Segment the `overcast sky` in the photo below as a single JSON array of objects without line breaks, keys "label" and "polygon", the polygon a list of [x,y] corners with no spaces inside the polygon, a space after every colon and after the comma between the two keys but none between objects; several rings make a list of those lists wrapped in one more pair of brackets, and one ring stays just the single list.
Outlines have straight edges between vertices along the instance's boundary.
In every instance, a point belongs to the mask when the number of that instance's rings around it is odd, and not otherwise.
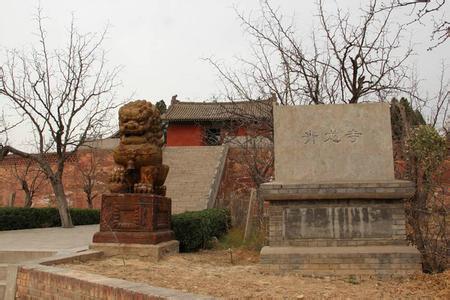
[{"label": "overcast sky", "polygon": [[[221,91],[215,70],[201,58],[211,56],[232,67],[234,56],[249,56],[249,42],[233,9],[234,5],[243,13],[258,12],[259,0],[234,1],[218,0],[167,0],[161,1],[139,0],[81,0],[73,1],[51,0],[40,0],[46,18],[45,23],[51,46],[60,46],[64,43],[72,11],[75,15],[76,23],[80,32],[92,32],[101,31],[106,24],[110,24],[109,34],[104,46],[109,52],[108,57],[111,66],[120,65],[124,68],[120,75],[123,84],[118,90],[118,98],[125,98],[134,93],[134,98],[156,101],[162,99],[169,103],[171,95],[178,94],[178,99],[200,101],[210,99]],[[30,0],[13,1],[0,0],[2,15],[0,19],[0,49],[17,48],[21,49],[37,42],[35,25],[32,18],[39,2]],[[439,75],[439,69],[442,59],[450,59],[450,42],[430,52],[425,50],[430,44],[429,40],[430,26],[415,26],[407,40],[412,39],[416,53],[410,63],[416,63],[421,77],[426,79],[424,86],[431,91],[437,87],[435,82]],[[278,6],[285,15],[295,15],[294,19],[299,30],[307,35],[315,21],[316,8],[313,0],[280,0],[272,2],[273,6]],[[348,7],[356,14],[360,1],[356,0],[337,1],[342,8]],[[442,13],[450,11],[448,3]],[[407,17],[400,16],[397,20],[401,21]],[[0,103],[4,104],[5,99],[0,98]],[[4,60],[0,55],[0,64]]]}]

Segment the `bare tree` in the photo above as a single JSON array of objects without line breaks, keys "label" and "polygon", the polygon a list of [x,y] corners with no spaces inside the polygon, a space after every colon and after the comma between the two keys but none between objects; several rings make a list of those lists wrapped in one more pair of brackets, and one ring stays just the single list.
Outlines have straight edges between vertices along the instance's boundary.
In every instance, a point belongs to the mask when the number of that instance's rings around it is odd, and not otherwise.
[{"label": "bare tree", "polygon": [[12,168],[12,173],[19,183],[21,188],[25,194],[24,207],[32,207],[33,199],[36,193],[40,188],[46,179],[45,175],[39,167],[36,167],[36,163],[31,160],[26,160],[22,166],[18,166],[15,162]]},{"label": "bare tree", "polygon": [[89,156],[89,161],[87,164],[83,164],[79,163],[78,166],[81,175],[83,191],[86,195],[86,200],[89,208],[92,209],[93,207],[93,201],[99,194],[95,192],[94,188],[97,183],[97,180],[99,164],[94,149],[91,149]]},{"label": "bare tree", "polygon": [[[223,138],[224,142],[235,148],[239,149],[240,155],[233,158],[246,167],[248,173],[257,188],[263,183],[268,181],[272,175],[273,167],[273,105],[276,105],[276,97],[274,93],[269,99],[259,100],[251,100],[247,102],[233,102],[231,104],[220,103],[223,113],[229,116],[230,121],[224,124],[226,134]],[[242,134],[238,134],[241,130]]]},{"label": "bare tree", "polygon": [[450,78],[447,78],[446,70],[448,69],[448,64],[447,66],[443,60],[441,63],[441,72],[439,78],[439,88],[436,95],[425,101],[427,103],[433,103],[434,107],[431,109],[430,120],[429,122],[431,126],[439,129],[442,128],[446,131],[448,131],[446,124],[448,113],[450,98]]},{"label": "bare tree", "polygon": [[[0,150],[2,145],[7,143],[8,141],[8,131],[16,127],[22,123],[24,121],[21,119],[18,120],[20,121],[16,121],[12,123],[8,123],[6,120],[5,113],[3,109],[2,112],[0,116]],[[1,154],[0,156],[1,158]]]},{"label": "bare tree", "polygon": [[3,145],[0,152],[3,158],[7,153],[12,153],[37,163],[50,181],[56,198],[63,227],[73,227],[67,200],[64,192],[63,175],[66,160],[90,137],[94,137],[108,127],[109,115],[116,106],[113,101],[114,97],[114,90],[118,85],[117,76],[120,68],[107,69],[105,52],[101,47],[106,35],[106,30],[99,34],[79,34],[72,19],[68,33],[68,44],[62,49],[50,50],[43,22],[42,11],[39,7],[36,17],[39,41],[39,46],[26,53],[13,50],[7,51],[6,59],[0,67],[0,95],[4,96],[12,104],[19,115],[23,117],[30,126],[35,137],[36,155],[11,145]]},{"label": "bare tree", "polygon": [[[236,10],[237,15],[252,41],[251,47],[253,56],[249,59],[241,58],[237,60],[242,69],[236,70],[225,67],[218,60],[211,58],[206,59],[218,73],[223,84],[225,97],[236,104],[231,113],[238,121],[241,126],[253,129],[264,128],[268,131],[263,135],[268,142],[263,148],[259,140],[262,135],[248,136],[244,139],[234,138],[229,142],[241,150],[241,156],[232,158],[245,166],[257,187],[262,183],[268,181],[273,174],[273,117],[257,120],[250,114],[239,110],[239,99],[251,102],[261,99],[274,98],[279,105],[342,103],[356,103],[366,100],[383,100],[391,93],[396,93],[402,89],[407,70],[404,66],[405,61],[412,53],[412,49],[400,47],[404,27],[392,24],[392,10],[376,11],[378,1],[370,1],[361,13],[361,17],[355,22],[348,14],[337,8],[333,14],[326,14],[323,0],[317,2],[317,17],[318,27],[311,35],[309,48],[302,43],[303,40],[293,24],[266,0],[261,2],[258,18],[248,17]],[[273,102],[266,109],[271,117]]]},{"label": "bare tree", "polygon": [[437,91],[429,93],[426,89],[422,87],[422,80],[418,77],[418,72],[414,70],[408,80],[408,85],[403,88],[402,92],[409,97],[414,108],[420,111],[426,118],[427,124],[437,129],[439,132],[448,133],[448,124],[450,97],[450,78],[447,71],[449,66],[444,59],[443,61],[442,59],[439,77],[432,80],[438,83]]},{"label": "bare tree", "polygon": [[377,11],[390,10],[394,9],[397,10],[404,10],[410,18],[406,25],[410,25],[416,23],[423,23],[423,20],[427,17],[432,17],[431,25],[432,29],[431,38],[432,45],[427,50],[431,50],[446,42],[450,35],[450,22],[444,14],[438,15],[443,9],[447,1],[445,0],[391,0],[386,3],[381,3]]},{"label": "bare tree", "polygon": [[341,100],[347,103],[357,103],[364,97],[374,97],[381,100],[386,98],[387,94],[398,91],[402,86],[402,82],[406,78],[407,70],[404,65],[406,60],[412,53],[412,48],[402,49],[401,36],[404,31],[404,26],[391,26],[392,9],[384,11],[381,15],[376,10],[378,4],[376,0],[370,2],[365,10],[359,24],[354,25],[350,23],[348,13],[344,14],[338,8],[336,17],[325,15],[323,0],[319,0],[318,5],[321,26],[326,35],[328,46],[327,52],[331,54],[331,70],[332,83],[336,82]]},{"label": "bare tree", "polygon": [[263,223],[263,202],[256,191],[256,201],[251,201],[250,205],[245,204],[249,199],[251,189],[257,188],[262,184],[269,181],[273,175],[274,154],[273,147],[273,105],[276,105],[276,97],[274,93],[269,99],[261,99],[245,101],[219,102],[221,115],[226,118],[222,125],[223,133],[221,136],[221,141],[229,146],[229,153],[228,157],[229,163],[238,166],[239,172],[227,175],[232,181],[229,182],[235,192],[228,195],[224,195],[223,199],[224,203],[229,203],[236,224],[241,224],[245,209],[248,209],[256,215],[248,215],[259,225],[255,228],[260,228]]},{"label": "bare tree", "polygon": [[[326,14],[323,0],[317,2],[319,27],[313,32],[311,39],[311,50],[304,46],[296,32],[294,24],[285,21],[285,17],[266,0],[261,3],[260,18],[256,20],[237,12],[244,27],[252,39],[253,59],[242,59],[238,61],[245,67],[245,71],[233,71],[223,67],[219,62],[211,58],[207,59],[217,71],[224,85],[225,92],[230,99],[244,99],[251,100],[260,97],[265,98],[274,93],[281,105],[304,104],[343,103],[355,103],[365,100],[384,100],[389,94],[399,91],[407,74],[405,62],[412,53],[412,49],[400,44],[405,27],[391,22],[394,8],[378,11],[378,1],[370,1],[365,9],[361,9],[361,16],[358,22],[351,22],[349,14],[338,8],[334,14]],[[320,42],[323,37],[324,42]]]}]

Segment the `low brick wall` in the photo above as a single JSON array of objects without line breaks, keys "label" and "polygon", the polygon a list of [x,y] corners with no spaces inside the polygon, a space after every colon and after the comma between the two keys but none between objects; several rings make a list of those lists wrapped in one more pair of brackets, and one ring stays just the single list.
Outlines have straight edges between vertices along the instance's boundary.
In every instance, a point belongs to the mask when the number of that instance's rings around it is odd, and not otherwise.
[{"label": "low brick wall", "polygon": [[144,300],[149,299],[210,299],[208,298],[164,288],[160,288],[138,283],[130,282],[124,280],[109,278],[102,276],[49,266],[35,265],[33,266],[22,266],[18,268],[17,278],[16,299],[57,299],[61,300],[78,299],[140,299]]},{"label": "low brick wall", "polygon": [[109,278],[104,276],[47,265],[53,263],[61,263],[76,259],[80,259],[84,260],[81,255],[76,254],[69,257],[55,258],[50,258],[39,263],[28,264],[19,266],[17,271],[16,288],[15,295],[16,299],[56,299],[60,300],[79,299],[138,299],[142,300],[153,299],[213,299],[209,297],[181,292],[176,290],[151,286],[147,284],[127,281],[119,279]]}]

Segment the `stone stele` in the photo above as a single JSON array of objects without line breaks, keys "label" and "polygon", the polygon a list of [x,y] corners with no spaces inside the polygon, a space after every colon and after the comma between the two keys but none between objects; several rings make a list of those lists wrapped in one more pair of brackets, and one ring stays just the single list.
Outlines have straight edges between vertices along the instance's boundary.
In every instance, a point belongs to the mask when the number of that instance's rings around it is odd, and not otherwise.
[{"label": "stone stele", "polygon": [[260,263],[267,269],[277,271],[294,271],[305,275],[330,276],[405,276],[421,270],[420,254],[416,248],[407,245],[403,199],[414,196],[415,188],[414,183],[395,179],[394,173],[389,106],[383,103],[366,104],[301,106],[274,106],[275,156],[275,181],[261,185],[260,194],[263,200],[268,202],[269,228],[267,238],[269,244],[261,249]]},{"label": "stone stele", "polygon": [[389,105],[385,103],[367,103],[352,105],[341,104],[335,105],[287,106],[274,106],[275,159],[275,181],[280,182],[314,183],[321,182],[389,181],[394,179],[394,172]]}]

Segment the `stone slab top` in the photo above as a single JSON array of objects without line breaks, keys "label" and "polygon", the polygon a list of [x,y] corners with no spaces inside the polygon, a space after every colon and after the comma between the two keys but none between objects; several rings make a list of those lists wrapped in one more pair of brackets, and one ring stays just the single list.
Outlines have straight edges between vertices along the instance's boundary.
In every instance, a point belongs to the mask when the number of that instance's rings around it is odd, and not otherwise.
[{"label": "stone slab top", "polygon": [[314,183],[323,180],[335,181],[340,180],[394,180],[394,170],[389,103],[362,103],[360,104],[334,104],[322,105],[274,106],[274,162],[275,180],[285,181],[289,180]]},{"label": "stone slab top", "polygon": [[341,247],[343,246],[337,247],[279,247],[267,246],[263,247],[261,251],[261,255],[271,255],[275,254],[278,255],[313,254],[317,255],[324,254],[372,254],[370,253],[379,254],[393,253],[418,254],[419,252],[415,247],[411,246],[403,246],[383,245],[381,246],[375,246]]},{"label": "stone slab top", "polygon": [[278,200],[296,200],[319,199],[395,199],[408,198],[414,196],[415,188],[414,182],[402,180],[390,180],[386,181],[363,181],[341,182],[298,183],[290,182],[270,182],[262,184],[260,188],[262,198],[267,201]]}]

